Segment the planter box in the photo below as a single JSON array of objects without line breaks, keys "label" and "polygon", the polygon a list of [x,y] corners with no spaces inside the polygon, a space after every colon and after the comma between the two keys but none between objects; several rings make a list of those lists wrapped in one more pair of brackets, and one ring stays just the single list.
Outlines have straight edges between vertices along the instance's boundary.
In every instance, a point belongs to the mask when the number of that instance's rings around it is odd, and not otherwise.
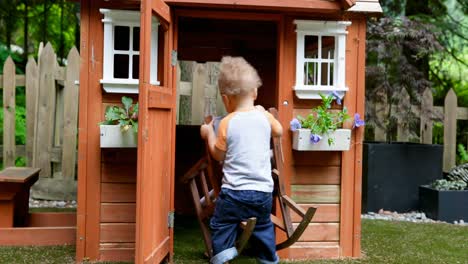
[{"label": "planter box", "polygon": [[465,221],[468,221],[468,190],[456,191],[453,190],[449,191],[439,191],[428,186],[419,186],[419,193],[420,209],[430,218],[449,222],[458,221],[462,219]]},{"label": "planter box", "polygon": [[[351,129],[339,129],[322,138],[317,144],[310,143],[310,137],[311,133],[309,129],[299,129],[293,132],[293,149],[301,151],[346,151],[350,149],[351,133]],[[334,144],[330,145],[329,146],[328,142],[329,137],[334,139]]]},{"label": "planter box", "polygon": [[376,212],[381,209],[403,212],[415,210],[419,210],[419,186],[429,184],[435,180],[443,177],[442,167],[443,161],[443,145],[438,145],[407,143],[387,143],[365,142],[363,150],[363,163],[362,210],[364,213],[371,212]]},{"label": "planter box", "polygon": [[133,148],[137,147],[137,133],[134,132],[132,128],[124,132],[121,131],[120,125],[100,125],[100,142],[101,148]]}]

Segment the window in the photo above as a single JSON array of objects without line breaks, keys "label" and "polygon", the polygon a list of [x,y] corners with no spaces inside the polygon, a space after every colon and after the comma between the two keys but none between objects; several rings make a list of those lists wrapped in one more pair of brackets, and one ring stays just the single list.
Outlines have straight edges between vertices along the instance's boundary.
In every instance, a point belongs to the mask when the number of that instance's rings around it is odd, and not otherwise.
[{"label": "window", "polygon": [[345,57],[347,28],[352,22],[342,21],[319,21],[295,20],[297,36],[296,65],[296,81],[294,89],[297,97],[303,99],[320,99],[320,93],[327,94],[334,91],[343,96],[348,89],[345,85]]},{"label": "window", "polygon": [[[104,27],[104,38],[103,79],[100,80],[104,90],[109,93],[138,93],[139,75],[139,61],[140,55],[139,51],[140,45],[140,11],[119,10],[99,9],[104,16],[102,20]],[[153,18],[152,31],[152,45],[151,49],[152,63],[157,64],[158,60],[157,56],[158,44],[158,28],[159,24],[156,18]],[[159,85],[157,78],[157,74],[151,74],[151,83],[154,85]],[[157,70],[157,65],[153,68]]]}]

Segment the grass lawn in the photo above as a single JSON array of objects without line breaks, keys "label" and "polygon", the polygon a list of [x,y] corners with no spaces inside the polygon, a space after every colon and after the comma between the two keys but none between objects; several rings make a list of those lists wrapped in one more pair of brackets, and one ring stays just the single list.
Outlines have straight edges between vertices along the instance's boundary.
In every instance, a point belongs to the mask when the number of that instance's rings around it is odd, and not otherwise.
[{"label": "grass lawn", "polygon": [[[311,263],[335,264],[347,263],[422,263],[426,264],[433,263],[468,264],[468,227],[464,227],[445,224],[420,224],[401,222],[394,222],[375,220],[363,220],[362,233],[362,242],[363,258],[359,259],[331,260],[298,262],[302,264]],[[42,264],[55,263],[60,264],[73,263],[74,253],[74,247],[68,246],[61,247],[0,247],[0,263],[38,263]],[[196,219],[186,219],[176,217],[175,242],[175,263],[188,264],[207,263],[203,256],[204,247]],[[241,258],[232,262],[233,264],[256,263],[253,259]]]}]

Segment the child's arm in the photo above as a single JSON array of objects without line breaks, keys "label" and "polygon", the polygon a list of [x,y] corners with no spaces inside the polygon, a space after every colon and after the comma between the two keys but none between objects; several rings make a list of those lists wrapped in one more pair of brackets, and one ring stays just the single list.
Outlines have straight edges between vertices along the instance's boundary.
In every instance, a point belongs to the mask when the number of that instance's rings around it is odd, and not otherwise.
[{"label": "child's arm", "polygon": [[282,126],[277,119],[273,117],[273,120],[269,121],[271,122],[272,134],[273,137],[281,137],[283,133],[283,129]]},{"label": "child's arm", "polygon": [[283,133],[283,129],[282,126],[276,118],[268,112],[266,112],[262,105],[256,105],[255,107],[259,110],[265,112],[266,115],[271,125],[271,133],[273,137],[281,137]]},{"label": "child's arm", "polygon": [[225,158],[225,151],[223,151],[216,147],[217,138],[213,127],[212,122],[208,123],[210,124],[203,124],[200,131],[201,135],[202,138],[207,141],[207,145],[210,153],[213,158],[218,161],[223,161]]}]

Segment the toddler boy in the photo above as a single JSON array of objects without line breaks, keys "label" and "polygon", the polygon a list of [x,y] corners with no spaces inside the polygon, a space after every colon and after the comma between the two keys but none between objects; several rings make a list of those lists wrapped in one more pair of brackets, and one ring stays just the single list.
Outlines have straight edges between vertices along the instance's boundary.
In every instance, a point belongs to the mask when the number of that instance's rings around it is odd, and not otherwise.
[{"label": "toddler boy", "polygon": [[250,241],[256,250],[259,262],[263,264],[278,263],[279,259],[276,253],[274,228],[270,218],[272,203],[273,180],[271,176],[270,149],[270,136],[278,137],[282,135],[282,126],[274,117],[260,106],[255,106],[254,102],[257,97],[257,90],[261,85],[261,81],[256,70],[246,61],[240,57],[223,57],[220,67],[220,73],[218,83],[224,106],[229,114],[221,120],[216,136],[212,124],[201,125],[201,137],[208,141],[208,147],[211,154],[217,161],[224,161],[221,191],[217,200],[214,214],[209,223],[212,231],[213,251],[213,258],[209,261],[214,264],[222,264],[236,257],[237,253],[235,246],[239,223],[251,217],[256,217],[257,221]]}]

